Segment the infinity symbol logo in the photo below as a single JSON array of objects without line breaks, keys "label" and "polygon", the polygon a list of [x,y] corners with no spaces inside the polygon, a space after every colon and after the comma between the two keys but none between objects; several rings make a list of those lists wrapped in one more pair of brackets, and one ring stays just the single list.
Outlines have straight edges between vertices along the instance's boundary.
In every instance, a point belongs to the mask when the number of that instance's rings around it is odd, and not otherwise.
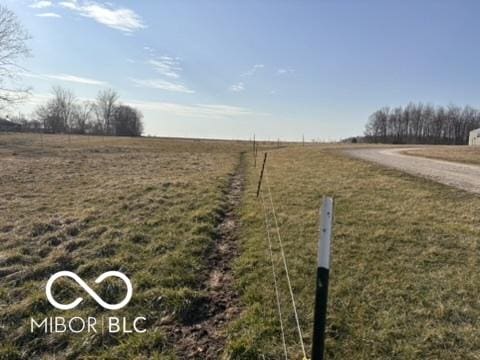
[{"label": "infinity symbol logo", "polygon": [[72,309],[79,305],[83,300],[83,298],[79,297],[69,304],[59,304],[53,297],[51,291],[51,287],[56,280],[61,277],[68,277],[72,279],[80,285],[96,302],[104,308],[111,310],[117,310],[127,305],[131,298],[133,292],[132,285],[128,277],[122,273],[117,271],[108,271],[99,276],[94,282],[98,284],[107,278],[112,277],[120,278],[126,284],[127,290],[127,294],[123,301],[117,304],[110,304],[106,302],[76,274],[69,271],[60,271],[51,276],[46,285],[46,295],[49,302],[55,307],[62,310],[67,310]]}]

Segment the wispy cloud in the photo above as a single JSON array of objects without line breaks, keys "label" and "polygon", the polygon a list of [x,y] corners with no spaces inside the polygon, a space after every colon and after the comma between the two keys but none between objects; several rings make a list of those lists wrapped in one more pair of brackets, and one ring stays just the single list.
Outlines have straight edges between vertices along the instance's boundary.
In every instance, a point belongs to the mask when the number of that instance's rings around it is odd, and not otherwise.
[{"label": "wispy cloud", "polygon": [[281,68],[277,69],[277,74],[280,75],[291,74],[295,72],[295,70],[290,68]]},{"label": "wispy cloud", "polygon": [[131,78],[130,80],[138,87],[143,87],[157,89],[174,92],[187,93],[195,93],[195,91],[189,88],[182,84],[175,83],[162,79],[139,79]]},{"label": "wispy cloud", "polygon": [[266,66],[263,64],[254,64],[253,67],[241,75],[243,77],[250,77],[254,75],[258,70],[263,68]]},{"label": "wispy cloud", "polygon": [[126,103],[144,110],[155,111],[166,113],[170,115],[192,118],[205,118],[212,119],[212,118],[219,119],[243,116],[258,115],[267,116],[270,114],[258,113],[246,108],[220,104],[190,104],[192,105],[164,102],[153,102],[137,100],[127,100]]},{"label": "wispy cloud", "polygon": [[114,8],[111,4],[107,3],[103,4],[92,1],[87,1],[69,0],[67,1],[62,1],[58,4],[67,9],[77,12],[82,16],[90,18],[101,24],[108,26],[108,27],[128,33],[141,29],[146,28],[146,26],[140,16],[133,10],[126,8]]},{"label": "wispy cloud", "polygon": [[90,85],[93,85],[104,86],[109,84],[107,82],[78,76],[65,74],[60,74],[58,75],[51,75],[49,76],[50,78],[59,80],[63,81],[72,82]]},{"label": "wispy cloud", "polygon": [[[162,102],[127,99],[122,102],[128,105],[136,107],[145,112],[160,113],[170,116],[189,118],[212,119],[223,119],[256,116],[271,116],[271,114],[242,107],[220,104],[186,104],[171,102]],[[34,93],[28,100],[28,107],[32,110],[37,106],[43,104],[54,96],[48,93]],[[80,97],[77,99],[84,101],[93,101],[94,99]]]},{"label": "wispy cloud", "polygon": [[169,56],[162,56],[157,59],[152,59],[147,62],[148,64],[152,65],[155,70],[160,74],[167,77],[176,79],[180,77],[180,73],[182,70],[178,58],[173,58]]},{"label": "wispy cloud", "polygon": [[29,5],[29,7],[37,9],[42,9],[47,8],[53,6],[53,5],[52,1],[42,0],[38,1],[35,1]]},{"label": "wispy cloud", "polygon": [[77,83],[81,84],[101,86],[107,86],[108,84],[107,82],[93,79],[89,78],[81,77],[75,75],[65,74],[43,74],[23,73],[22,76],[40,79],[45,80],[57,80],[61,81]]},{"label": "wispy cloud", "polygon": [[28,101],[29,105],[35,106],[43,104],[47,101],[53,98],[53,96],[52,94],[44,93],[35,93],[30,96],[29,95]]},{"label": "wispy cloud", "polygon": [[57,18],[61,18],[61,15],[60,15],[56,13],[50,12],[46,12],[48,13],[41,13],[34,15],[38,17]]},{"label": "wispy cloud", "polygon": [[241,92],[245,90],[244,84],[243,82],[239,82],[239,83],[234,84],[229,87],[229,90],[233,92]]}]

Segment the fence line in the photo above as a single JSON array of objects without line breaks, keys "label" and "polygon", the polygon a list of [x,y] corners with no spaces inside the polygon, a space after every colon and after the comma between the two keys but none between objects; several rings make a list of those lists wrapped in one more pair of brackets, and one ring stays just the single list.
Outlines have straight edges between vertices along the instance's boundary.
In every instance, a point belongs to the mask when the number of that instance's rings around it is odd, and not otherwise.
[{"label": "fence line", "polygon": [[[320,213],[321,219],[320,224],[320,237],[318,245],[317,274],[315,285],[315,299],[313,336],[312,343],[312,356],[311,360],[323,360],[325,351],[325,338],[327,307],[329,274],[330,262],[330,243],[332,235],[334,203],[333,198],[329,197],[324,197],[322,207]],[[303,360],[308,360],[305,349],[299,318],[288,267],[279,225],[269,181],[269,177],[266,165],[267,153],[265,155],[257,188],[257,199],[261,195],[263,208],[269,253],[272,268],[273,280],[282,336],[282,341],[285,359],[288,359],[288,355],[285,337],[285,328],[280,299],[279,284],[279,278],[275,269],[275,263],[273,254],[271,230],[272,225],[270,218],[273,216],[277,238],[293,309],[297,331],[303,355]],[[265,192],[267,193],[270,204],[270,210],[265,203]],[[261,187],[262,178],[265,178],[265,186]]]}]

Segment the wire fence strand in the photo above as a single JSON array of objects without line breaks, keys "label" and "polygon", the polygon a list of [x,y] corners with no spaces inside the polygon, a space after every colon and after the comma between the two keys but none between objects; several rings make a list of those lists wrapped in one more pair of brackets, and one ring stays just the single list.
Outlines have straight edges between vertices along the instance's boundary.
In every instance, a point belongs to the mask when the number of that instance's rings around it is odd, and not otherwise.
[{"label": "wire fence strand", "polygon": [[296,324],[297,330],[302,351],[304,360],[307,358],[301,329],[298,314],[295,300],[290,279],[288,267],[284,250],[283,243],[280,233],[278,221],[272,196],[269,181],[268,173],[267,168],[265,168],[264,175],[266,183],[271,206],[272,212],[274,219],[278,241],[282,258],[289,290]]},{"label": "wire fence strand", "polygon": [[270,222],[268,218],[268,212],[265,203],[264,195],[262,190],[261,195],[262,202],[265,218],[265,225],[267,237],[269,253],[271,262],[272,270],[273,280],[275,291],[278,312],[282,337],[282,341],[285,359],[287,360],[288,356],[286,344],[284,327],[279,292],[277,282],[277,276],[275,268],[270,231]]}]

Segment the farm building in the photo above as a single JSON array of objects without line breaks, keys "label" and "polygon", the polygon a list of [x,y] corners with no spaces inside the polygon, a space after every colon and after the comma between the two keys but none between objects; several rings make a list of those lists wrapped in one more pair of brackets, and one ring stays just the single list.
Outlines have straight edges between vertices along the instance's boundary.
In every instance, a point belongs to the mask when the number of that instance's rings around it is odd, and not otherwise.
[{"label": "farm building", "polygon": [[12,132],[21,130],[21,125],[17,124],[5,119],[1,118],[0,119],[0,132],[5,132],[10,131]]},{"label": "farm building", "polygon": [[480,128],[478,129],[476,129],[469,132],[469,145],[480,145]]}]

